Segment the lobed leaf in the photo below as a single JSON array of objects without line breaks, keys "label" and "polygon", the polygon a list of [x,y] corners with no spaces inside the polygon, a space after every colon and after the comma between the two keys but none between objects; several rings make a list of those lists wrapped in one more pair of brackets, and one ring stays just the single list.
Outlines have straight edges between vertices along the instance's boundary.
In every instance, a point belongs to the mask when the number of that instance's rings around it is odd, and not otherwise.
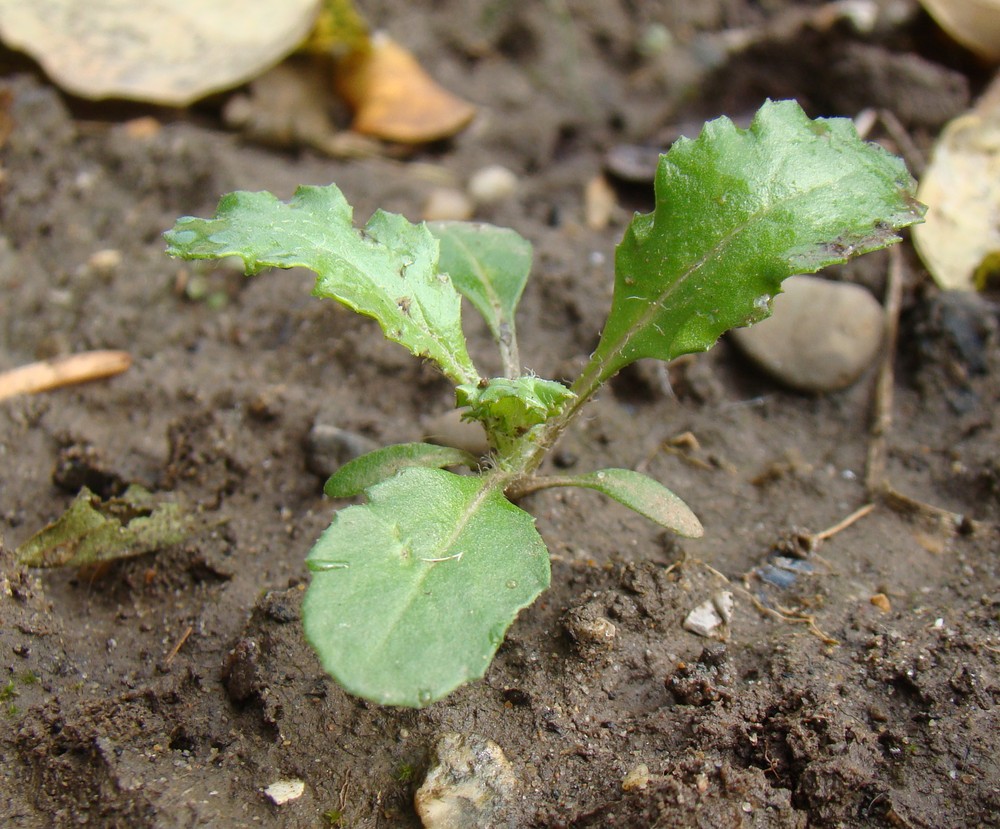
[{"label": "lobed leaf", "polygon": [[434,360],[455,383],[476,382],[479,376],[469,356],[461,326],[461,299],[447,275],[438,272],[438,243],[424,225],[413,225],[401,216],[377,210],[361,232],[353,227],[351,208],[335,184],[324,187],[299,186],[290,202],[282,202],[268,192],[235,192],[222,197],[213,219],[182,217],[166,235],[169,255],[190,259],[217,259],[239,255],[249,275],[268,267],[306,267],[318,275],[313,294],[335,300],[378,321],[387,338],[403,345],[416,355]]},{"label": "lobed leaf", "polygon": [[459,385],[456,390],[457,407],[470,407],[465,419],[481,420],[490,431],[498,430],[507,436],[516,436],[533,426],[541,424],[558,414],[576,395],[560,382],[531,376],[523,376],[515,379],[493,378],[486,383]]},{"label": "lobed leaf", "polygon": [[534,482],[534,488],[545,488],[559,486],[579,487],[595,490],[617,501],[643,516],[684,537],[696,538],[703,536],[703,528],[698,518],[683,500],[654,479],[632,470],[616,468],[611,468],[576,476],[553,476],[541,477]]},{"label": "lobed leaf", "polygon": [[479,461],[470,453],[452,447],[416,442],[383,447],[367,453],[344,464],[325,482],[324,491],[327,496],[339,498],[352,497],[410,467],[440,468],[462,465],[475,469]]},{"label": "lobed leaf", "polygon": [[681,354],[708,349],[724,331],[761,320],[770,314],[771,302],[786,276],[816,271],[854,255],[880,249],[899,240],[895,230],[921,221],[925,209],[914,198],[915,183],[902,162],[880,147],[860,140],[850,120],[839,118],[810,120],[794,101],[766,102],[748,130],[738,129],[727,117],[708,122],[698,140],[680,139],[659,161],[654,212],[635,216],[616,252],[616,278],[612,309],[593,360],[602,381],[637,358],[652,357],[670,361]]},{"label": "lobed leaf", "polygon": [[549,556],[530,515],[508,502],[492,483],[480,477],[463,477],[438,469],[410,468],[368,490],[369,503],[341,510],[310,552],[307,562],[314,574],[304,600],[303,619],[306,634],[326,670],[349,692],[383,704],[420,707],[441,698],[463,683],[482,676],[518,611],[532,602],[550,583]]}]

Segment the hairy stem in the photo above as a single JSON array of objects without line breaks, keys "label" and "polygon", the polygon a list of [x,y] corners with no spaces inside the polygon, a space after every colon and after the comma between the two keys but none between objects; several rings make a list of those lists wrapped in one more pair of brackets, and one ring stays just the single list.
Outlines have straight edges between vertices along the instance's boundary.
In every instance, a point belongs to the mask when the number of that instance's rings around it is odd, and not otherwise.
[{"label": "hairy stem", "polygon": [[535,485],[534,473],[582,408],[614,372],[607,373],[607,366],[591,357],[585,369],[570,388],[577,396],[568,402],[560,413],[535,430],[522,443],[520,452],[512,452],[509,457],[502,459],[501,463],[510,474],[510,479],[505,486],[505,492],[510,497],[515,498],[545,487]]}]

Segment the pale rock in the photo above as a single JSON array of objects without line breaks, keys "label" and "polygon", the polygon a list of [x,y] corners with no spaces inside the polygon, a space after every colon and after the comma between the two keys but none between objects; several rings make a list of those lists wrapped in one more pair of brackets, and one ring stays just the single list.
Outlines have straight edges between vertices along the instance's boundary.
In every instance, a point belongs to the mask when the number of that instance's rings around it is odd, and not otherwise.
[{"label": "pale rock", "polygon": [[723,619],[716,608],[714,603],[710,598],[695,607],[684,620],[683,627],[690,632],[703,637],[714,637],[718,628],[724,624]]},{"label": "pale rock", "polygon": [[305,785],[304,781],[297,779],[291,779],[289,780],[280,780],[271,784],[264,789],[265,795],[276,805],[282,805],[286,803],[299,798],[304,793]]},{"label": "pale rock", "polygon": [[627,792],[646,789],[651,781],[651,775],[648,767],[645,763],[640,763],[628,772],[623,779],[622,784],[622,789]]},{"label": "pale rock", "polygon": [[415,807],[425,829],[498,829],[514,826],[509,810],[518,783],[513,770],[500,747],[492,741],[476,734],[452,733],[443,734],[435,748],[435,759],[423,783],[414,795]]},{"label": "pale rock", "polygon": [[123,254],[120,250],[114,249],[102,249],[93,253],[87,260],[87,266],[89,270],[97,275],[105,277],[113,275],[121,266],[124,260]]},{"label": "pale rock", "polygon": [[563,625],[579,650],[586,652],[606,650],[613,648],[617,634],[617,627],[601,613],[599,604],[592,602],[579,607],[570,609],[563,618]]},{"label": "pale rock", "polygon": [[480,169],[471,176],[467,186],[468,194],[477,205],[487,205],[499,203],[513,196],[518,186],[518,179],[516,174],[507,168],[499,165],[492,165]]},{"label": "pale rock", "polygon": [[451,188],[436,188],[430,192],[423,206],[422,217],[424,221],[464,221],[470,219],[474,212],[474,206],[471,200],[466,194],[459,190]]},{"label": "pale rock", "polygon": [[597,175],[587,183],[584,193],[584,213],[586,226],[593,230],[602,230],[609,226],[617,201],[617,194],[604,175]]},{"label": "pale rock", "polygon": [[877,356],[883,339],[883,312],[881,306],[869,291],[859,286],[808,276],[793,276],[783,282],[783,292],[773,299],[773,316],[752,327],[734,330],[731,335],[738,347],[757,365],[777,380],[794,389],[809,392],[831,392],[847,387],[857,380]]},{"label": "pale rock", "polygon": [[454,409],[428,419],[424,423],[424,437],[433,443],[466,451],[475,456],[484,456],[490,451],[485,431],[480,422],[462,420],[462,410]]},{"label": "pale rock", "polygon": [[712,603],[718,614],[727,625],[731,622],[735,606],[735,600],[734,595],[731,591],[725,590],[717,590],[712,597]]},{"label": "pale rock", "polygon": [[360,434],[339,428],[331,424],[317,420],[308,434],[306,441],[306,465],[309,470],[322,477],[327,477],[331,475],[344,464],[379,447],[378,443]]}]

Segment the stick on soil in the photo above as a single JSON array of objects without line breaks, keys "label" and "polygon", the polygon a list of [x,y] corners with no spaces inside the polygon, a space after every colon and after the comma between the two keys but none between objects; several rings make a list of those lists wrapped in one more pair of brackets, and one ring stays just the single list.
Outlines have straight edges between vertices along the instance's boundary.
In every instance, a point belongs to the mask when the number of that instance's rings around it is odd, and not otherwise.
[{"label": "stick on soil", "polygon": [[38,362],[0,373],[0,400],[22,394],[31,394],[117,375],[127,370],[131,364],[131,357],[127,352],[102,350],[81,353]]}]

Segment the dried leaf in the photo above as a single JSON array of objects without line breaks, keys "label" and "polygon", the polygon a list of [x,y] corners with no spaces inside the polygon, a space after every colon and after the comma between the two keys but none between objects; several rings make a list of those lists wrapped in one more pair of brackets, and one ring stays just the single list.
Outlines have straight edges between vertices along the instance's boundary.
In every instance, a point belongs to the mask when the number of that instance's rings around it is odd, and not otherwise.
[{"label": "dried leaf", "polygon": [[995,61],[1000,59],[1000,0],[920,0],[924,6],[942,28],[957,41],[984,58]]},{"label": "dried leaf", "polygon": [[375,33],[371,40],[371,48],[343,61],[338,70],[337,81],[341,94],[355,110],[353,130],[390,141],[412,144],[438,140],[454,135],[466,127],[475,115],[475,107],[445,90],[424,71],[412,54],[383,33]]},{"label": "dried leaf", "polygon": [[181,107],[209,94],[241,84],[281,60],[307,36],[315,20],[320,0],[214,0],[210,4],[195,0],[173,0],[169,3],[148,4],[119,0],[47,0],[43,2],[0,0],[0,37],[9,47],[24,51],[37,60],[56,83],[69,92],[90,99],[125,98]]},{"label": "dried leaf", "polygon": [[997,95],[987,95],[976,108],[949,123],[938,138],[932,159],[922,178],[917,197],[929,207],[924,225],[914,227],[913,236],[917,251],[937,283],[944,289],[974,290],[976,273],[984,263],[988,266],[1000,252],[1000,100]]},{"label": "dried leaf", "polygon": [[103,501],[85,486],[63,515],[22,544],[16,551],[18,563],[31,567],[81,566],[148,553],[181,542],[196,530],[196,520],[175,503],[159,503],[143,488],[133,485],[121,496]]}]

